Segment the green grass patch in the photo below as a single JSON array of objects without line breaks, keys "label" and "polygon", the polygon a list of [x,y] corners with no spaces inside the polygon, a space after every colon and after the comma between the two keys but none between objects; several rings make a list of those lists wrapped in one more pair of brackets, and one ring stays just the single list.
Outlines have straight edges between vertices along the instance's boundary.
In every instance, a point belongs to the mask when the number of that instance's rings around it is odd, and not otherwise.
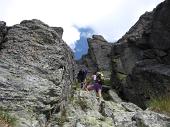
[{"label": "green grass patch", "polygon": [[110,86],[111,84],[111,83],[110,79],[105,79],[104,81],[104,85]]},{"label": "green grass patch", "polygon": [[12,127],[16,126],[17,118],[11,115],[9,114],[11,113],[9,113],[5,110],[0,109],[0,121],[5,123],[11,126]]},{"label": "green grass patch", "polygon": [[152,110],[157,112],[166,114],[170,116],[170,95],[166,95],[168,96],[164,96],[156,98],[151,99],[149,103],[149,108]]},{"label": "green grass patch", "polygon": [[83,111],[86,111],[88,107],[87,104],[87,102],[80,98],[74,102],[79,105]]},{"label": "green grass patch", "polygon": [[120,81],[125,80],[126,80],[127,76],[126,74],[121,73],[117,73],[117,77]]},{"label": "green grass patch", "polygon": [[59,126],[62,127],[63,126],[65,122],[69,122],[68,118],[67,117],[67,113],[66,109],[63,109],[61,112],[61,116],[57,118],[55,118],[56,121]]},{"label": "green grass patch", "polygon": [[76,82],[74,84],[73,82],[72,89],[75,90],[80,89],[80,83]]}]

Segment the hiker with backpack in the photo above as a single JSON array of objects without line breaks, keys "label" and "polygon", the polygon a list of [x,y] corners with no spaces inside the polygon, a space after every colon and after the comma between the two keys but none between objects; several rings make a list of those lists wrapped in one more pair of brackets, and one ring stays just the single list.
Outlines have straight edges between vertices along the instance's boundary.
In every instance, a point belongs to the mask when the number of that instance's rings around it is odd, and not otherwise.
[{"label": "hiker with backpack", "polygon": [[88,72],[87,69],[80,69],[80,71],[79,71],[77,76],[78,82],[79,84],[80,82],[81,88],[84,88],[84,86],[86,78]]},{"label": "hiker with backpack", "polygon": [[86,89],[89,91],[94,90],[95,90],[98,98],[99,98],[99,103],[101,101],[102,97],[102,92],[103,78],[104,77],[103,74],[100,72],[101,73],[97,72],[96,75],[96,80],[93,84],[89,84]]}]

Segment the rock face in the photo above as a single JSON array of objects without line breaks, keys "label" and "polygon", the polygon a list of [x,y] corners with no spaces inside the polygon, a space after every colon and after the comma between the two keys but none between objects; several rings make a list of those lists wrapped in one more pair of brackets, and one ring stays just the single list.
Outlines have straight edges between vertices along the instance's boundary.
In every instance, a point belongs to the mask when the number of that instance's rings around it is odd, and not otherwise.
[{"label": "rock face", "polygon": [[111,59],[110,55],[111,51],[111,43],[109,43],[100,35],[93,35],[92,38],[89,38],[87,39],[89,47],[88,54],[82,57],[82,58],[79,62],[80,65],[84,65],[88,68],[91,73],[93,73],[97,71],[102,71],[106,77],[110,77],[111,71],[110,72],[111,68],[111,61],[110,63]]},{"label": "rock face", "polygon": [[64,113],[59,113],[57,116],[57,120],[52,124],[57,124],[64,127],[168,127],[170,124],[170,118],[164,115],[159,114],[148,110],[147,111],[143,111],[142,109],[135,105],[131,103],[123,102],[115,102],[112,100],[108,101],[104,101],[104,99],[100,104],[96,98],[95,92],[90,92],[79,90],[75,91],[72,97],[71,98],[72,102],[67,105]]},{"label": "rock face", "polygon": [[73,54],[70,49],[62,39],[63,28],[51,27],[38,20],[26,20],[18,24],[11,27],[6,26],[5,22],[0,22],[0,87],[0,104],[1,108],[8,110],[12,113],[18,117],[19,121],[17,127],[26,127],[31,126],[36,127],[40,127],[40,124],[46,123],[44,121],[48,120],[52,112],[56,112],[66,105],[68,97],[70,93],[70,89],[74,79],[74,72],[75,64],[73,58]]},{"label": "rock face", "polygon": [[112,50],[112,54],[113,58],[112,61],[113,65],[112,78],[113,86],[119,93],[124,99],[129,100],[135,103],[144,108],[146,107],[147,101],[151,98],[170,94],[170,4],[168,0],[158,5],[152,12],[147,12],[141,16],[138,22],[125,34],[118,42],[113,45]]}]

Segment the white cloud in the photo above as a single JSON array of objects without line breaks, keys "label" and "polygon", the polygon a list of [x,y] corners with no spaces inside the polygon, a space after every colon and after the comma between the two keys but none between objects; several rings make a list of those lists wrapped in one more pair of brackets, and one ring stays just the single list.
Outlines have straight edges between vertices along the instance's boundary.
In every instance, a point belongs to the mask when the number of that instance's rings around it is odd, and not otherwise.
[{"label": "white cloud", "polygon": [[78,28],[85,27],[91,27],[94,31],[94,32],[98,34],[102,34],[108,41],[112,41],[116,40],[122,36],[138,19],[140,15],[146,11],[150,11],[159,3],[164,0],[141,0],[143,1],[135,0],[78,0],[0,0],[0,20],[3,20],[7,22],[7,25],[11,25],[16,24],[23,20],[28,19],[39,19],[51,26],[60,26],[64,28],[64,32],[63,39],[69,44],[72,49],[76,46],[74,45],[75,41],[79,39],[80,35],[79,31],[74,26],[75,24]]},{"label": "white cloud", "polygon": [[75,27],[71,26],[67,26],[67,28],[65,25],[64,29],[65,27],[64,31],[65,29],[63,36],[64,41],[67,42],[67,43],[71,48],[72,49],[74,50],[75,48],[75,42],[80,39],[80,33],[79,32]]}]

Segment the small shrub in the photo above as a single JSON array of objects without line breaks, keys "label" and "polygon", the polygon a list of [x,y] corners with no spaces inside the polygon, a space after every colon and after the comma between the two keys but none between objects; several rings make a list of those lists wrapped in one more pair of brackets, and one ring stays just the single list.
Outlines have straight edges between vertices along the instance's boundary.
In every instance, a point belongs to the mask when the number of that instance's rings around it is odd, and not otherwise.
[{"label": "small shrub", "polygon": [[73,82],[72,89],[75,90],[80,89],[80,83],[76,82],[74,84]]},{"label": "small shrub", "polygon": [[151,99],[149,103],[149,106],[151,110],[161,113],[164,113],[170,116],[170,95],[165,95],[167,96],[164,96],[156,98]]},{"label": "small shrub", "polygon": [[111,83],[110,79],[105,79],[104,81],[104,85],[110,86],[111,84]]},{"label": "small shrub", "polygon": [[88,107],[87,104],[87,102],[83,101],[80,97],[79,99],[74,102],[77,103],[79,106],[80,104],[81,109],[84,111],[86,111]]},{"label": "small shrub", "polygon": [[66,109],[63,109],[63,111],[61,111],[61,116],[57,118],[56,119],[56,123],[57,121],[58,125],[62,127],[63,126],[65,122],[69,122],[68,117],[67,119],[67,114]]},{"label": "small shrub", "polygon": [[1,108],[0,113],[0,121],[9,125],[12,127],[14,127],[16,124],[17,119],[9,114],[7,111],[3,111]]}]

